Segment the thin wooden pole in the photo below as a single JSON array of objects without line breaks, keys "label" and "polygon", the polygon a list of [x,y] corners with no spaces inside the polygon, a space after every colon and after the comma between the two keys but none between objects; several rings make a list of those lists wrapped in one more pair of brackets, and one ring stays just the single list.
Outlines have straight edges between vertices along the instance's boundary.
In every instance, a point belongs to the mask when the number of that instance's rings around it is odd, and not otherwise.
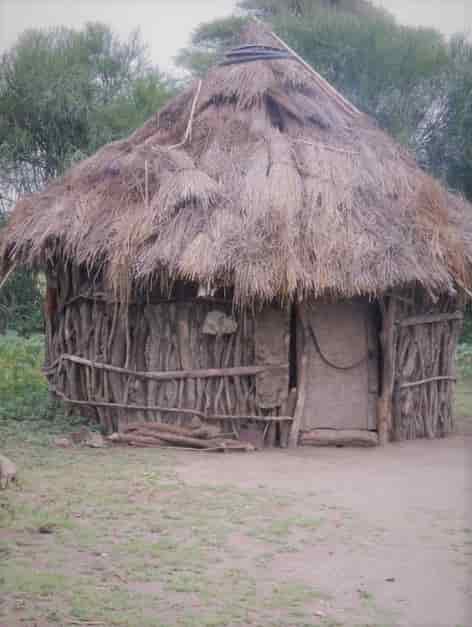
[{"label": "thin wooden pole", "polygon": [[379,444],[384,447],[388,442],[392,426],[393,412],[393,397],[395,382],[395,335],[396,301],[394,297],[386,297],[380,303],[382,314],[382,329],[380,338],[381,340],[383,363],[382,382],[382,393],[378,403],[378,424]]},{"label": "thin wooden pole", "polygon": [[459,320],[463,320],[464,316],[462,312],[456,312],[452,313],[443,313],[433,314],[414,316],[409,317],[397,322],[396,324],[401,327],[415,326],[427,324],[441,323],[446,322]]},{"label": "thin wooden pole", "polygon": [[304,304],[298,307],[298,322],[300,326],[303,341],[298,344],[303,352],[300,361],[300,367],[298,372],[297,393],[297,402],[289,437],[289,448],[296,448],[298,445],[299,436],[305,407],[307,380],[308,357],[307,350],[307,322],[306,317],[307,315]]},{"label": "thin wooden pole", "polygon": [[254,421],[271,423],[282,422],[292,422],[294,417],[284,416],[244,416],[222,415],[210,415],[205,417],[205,420],[212,421],[222,421],[231,420],[242,421],[247,420]]},{"label": "thin wooden pole", "polygon": [[[364,114],[345,98],[325,79],[317,72],[281,38],[272,31],[268,29],[271,36],[291,54],[312,76],[325,94],[335,99],[340,106],[344,109],[346,113],[357,116],[363,116]],[[254,16],[254,21],[263,27],[267,29],[266,25],[262,21],[255,17]]]},{"label": "thin wooden pole", "polygon": [[192,131],[194,118],[196,110],[197,103],[199,98],[202,87],[203,81],[199,80],[195,95],[193,101],[190,115],[186,131],[183,140],[179,143],[175,145],[169,146],[168,149],[177,149],[183,147],[186,143],[192,139]]},{"label": "thin wooden pole", "polygon": [[135,371],[127,368],[123,368],[89,360],[78,356],[65,354],[60,357],[58,361],[67,361],[101,370],[106,370],[112,372],[133,376],[140,378],[162,381],[170,381],[184,379],[215,378],[223,377],[252,376],[269,371],[284,369],[288,367],[288,364],[284,364],[260,366],[242,366],[233,368],[184,370],[156,372],[150,372]]},{"label": "thin wooden pole", "polygon": [[149,168],[148,161],[146,158],[145,163],[145,201],[146,209],[150,208],[149,207]]},{"label": "thin wooden pole", "polygon": [[100,407],[107,408],[124,409],[134,411],[156,412],[182,414],[197,416],[203,419],[205,418],[205,414],[197,410],[187,409],[180,409],[157,406],[134,405],[122,403],[115,403],[91,400],[81,401],[72,399],[63,394],[56,389],[52,388],[51,389],[64,403],[81,406]]},{"label": "thin wooden pole", "polygon": [[409,388],[416,387],[434,382],[449,381],[456,382],[458,378],[451,376],[436,376],[434,377],[428,378],[421,380],[412,382],[404,383],[399,386],[400,389],[405,389]]},{"label": "thin wooden pole", "polygon": [[10,277],[16,269],[16,265],[13,265],[7,272],[3,278],[0,283],[0,290],[5,286]]}]

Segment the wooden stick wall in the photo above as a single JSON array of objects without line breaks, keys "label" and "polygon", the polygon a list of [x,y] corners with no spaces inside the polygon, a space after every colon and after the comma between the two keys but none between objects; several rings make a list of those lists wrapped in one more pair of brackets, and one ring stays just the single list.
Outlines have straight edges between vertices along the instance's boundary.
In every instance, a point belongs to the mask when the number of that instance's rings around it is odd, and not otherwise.
[{"label": "wooden stick wall", "polygon": [[454,299],[444,297],[434,303],[422,290],[413,289],[396,297],[395,352],[395,375],[392,405],[392,414],[391,437],[398,441],[425,438],[430,439],[447,436],[454,431],[454,394],[456,378],[455,358],[457,344],[461,333],[463,316],[460,310],[460,302]]},{"label": "wooden stick wall", "polygon": [[[173,300],[156,304],[133,304],[124,309],[115,304],[109,304],[103,299],[75,298],[87,289],[87,283],[75,267],[60,276],[57,283],[60,315],[56,316],[47,329],[48,359],[45,370],[51,385],[62,397],[88,408],[97,414],[104,429],[109,432],[123,428],[129,421],[151,419],[177,422],[182,425],[196,416],[257,416],[261,414],[255,402],[256,374],[262,370],[254,367],[254,318],[245,312],[238,315],[236,332],[221,336],[204,334],[202,330],[207,313],[224,305],[210,302],[189,303]],[[168,373],[177,372],[176,377],[167,375],[139,377],[139,373]],[[221,430],[231,431],[232,426],[220,418]],[[182,371],[190,372],[190,376],[180,377]],[[150,412],[146,407],[157,408]],[[217,369],[225,376],[218,376]]]}]

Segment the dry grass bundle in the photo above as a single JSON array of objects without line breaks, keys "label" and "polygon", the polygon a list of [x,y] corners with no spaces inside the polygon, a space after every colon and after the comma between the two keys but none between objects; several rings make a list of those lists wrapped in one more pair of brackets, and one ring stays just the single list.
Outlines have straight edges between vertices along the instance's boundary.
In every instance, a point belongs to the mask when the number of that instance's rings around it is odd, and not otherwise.
[{"label": "dry grass bundle", "polygon": [[[375,126],[371,120],[351,109],[295,59],[254,62],[213,68],[201,85],[193,84],[126,140],[108,145],[40,193],[19,201],[0,242],[0,257],[5,271],[14,264],[44,265],[48,260],[60,259],[95,270],[104,269],[109,285],[124,300],[137,288],[150,285],[158,276],[234,287],[235,299],[242,304],[256,299],[295,298],[325,293],[348,297],[359,294],[375,295],[397,285],[420,284],[431,292],[454,291],[458,285],[472,289],[472,206],[446,191],[418,168],[410,154]],[[243,41],[277,45],[268,32],[252,24]],[[191,118],[191,133],[184,139]]]}]

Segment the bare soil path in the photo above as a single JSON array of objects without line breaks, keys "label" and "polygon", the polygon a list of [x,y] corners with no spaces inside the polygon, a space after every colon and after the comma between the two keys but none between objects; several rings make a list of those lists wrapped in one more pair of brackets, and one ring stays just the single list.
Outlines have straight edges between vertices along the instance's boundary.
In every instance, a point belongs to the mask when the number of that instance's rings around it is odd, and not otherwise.
[{"label": "bare soil path", "polygon": [[459,436],[443,441],[410,443],[371,450],[337,449],[305,449],[244,454],[173,453],[156,450],[63,450],[50,447],[41,436],[2,432],[4,452],[15,460],[20,470],[20,486],[0,494],[0,627],[41,627],[76,625],[144,627],[174,626],[195,627],[228,625],[352,627],[468,627],[472,624],[472,437]]},{"label": "bare soil path", "polygon": [[[305,517],[316,516],[320,512],[330,512],[318,543],[306,545],[299,554],[275,556],[270,572],[281,572],[287,577],[294,576],[310,585],[327,591],[331,595],[330,610],[342,624],[388,624],[415,627],[441,627],[472,624],[472,438],[456,437],[445,441],[407,443],[374,450],[334,449],[302,449],[292,452],[275,451],[245,458],[242,465],[239,458],[228,458],[222,466],[215,457],[209,460],[200,458],[189,465],[186,460],[176,468],[184,480],[190,484],[235,485],[242,489],[267,489],[287,492],[297,504],[298,515]],[[338,530],[347,524],[350,533],[344,536]]]}]

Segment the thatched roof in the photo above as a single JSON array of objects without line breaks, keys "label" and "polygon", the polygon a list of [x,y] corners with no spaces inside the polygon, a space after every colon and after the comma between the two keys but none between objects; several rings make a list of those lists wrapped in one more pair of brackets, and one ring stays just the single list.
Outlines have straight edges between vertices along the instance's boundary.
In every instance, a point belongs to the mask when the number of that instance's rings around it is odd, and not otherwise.
[{"label": "thatched roof", "polygon": [[[186,279],[206,284],[234,286],[236,301],[325,294],[348,297],[360,294],[376,295],[394,286],[420,284],[432,292],[453,291],[458,285],[470,288],[472,281],[472,206],[448,192],[420,169],[409,153],[293,58],[255,61],[214,67],[202,82],[196,82],[127,139],[109,144],[41,191],[18,202],[3,237],[0,252],[4,268],[15,263],[43,265],[52,259],[67,259],[94,269],[101,267],[115,289],[147,285],[160,279]],[[245,32],[245,41],[280,46],[269,33],[254,24]]]}]

